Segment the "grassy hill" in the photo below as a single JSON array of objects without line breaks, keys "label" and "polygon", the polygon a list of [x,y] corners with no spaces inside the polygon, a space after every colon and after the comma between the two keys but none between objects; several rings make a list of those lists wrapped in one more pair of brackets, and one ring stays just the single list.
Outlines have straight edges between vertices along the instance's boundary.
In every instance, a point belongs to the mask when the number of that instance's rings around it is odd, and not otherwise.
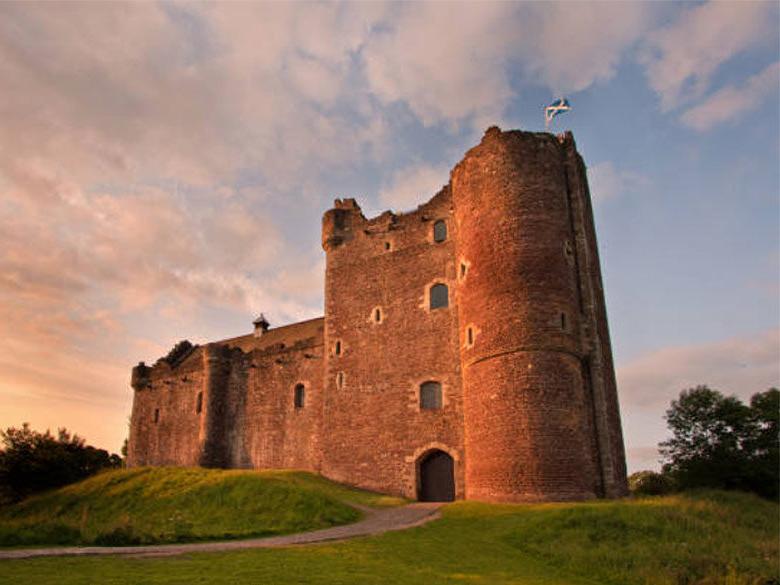
[{"label": "grassy hill", "polygon": [[[100,583],[125,584],[256,583],[330,585],[440,585],[449,584],[490,585],[779,585],[780,577],[778,504],[747,494],[719,492],[698,492],[669,496],[616,501],[527,505],[496,505],[462,501],[445,507],[441,519],[417,528],[339,543],[300,547],[192,554],[170,558],[74,557],[0,561],[0,582],[70,585]],[[356,513],[343,502],[377,505],[398,504],[399,500],[345,488],[304,473],[144,469],[113,473],[34,499],[0,515],[0,525],[7,529],[13,522],[44,523],[62,522],[77,527],[87,541],[128,514],[133,529],[152,538],[177,539],[176,524],[188,527],[183,539],[212,537],[222,533],[235,537],[258,533],[258,525],[269,535],[354,520]],[[111,494],[123,494],[118,502]]]},{"label": "grassy hill", "polygon": [[777,585],[780,581],[778,573],[778,505],[749,495],[717,492],[690,494],[622,501],[509,506],[462,502],[445,507],[442,519],[414,529],[344,542],[313,546],[197,554],[168,558],[125,558],[109,557],[36,559],[0,562],[0,583],[30,583],[68,585],[99,583],[126,584],[186,584],[190,583],[352,585],[434,585],[457,584],[480,585]]},{"label": "grassy hill", "polygon": [[308,473],[284,471],[209,470],[197,468],[137,468],[103,473],[79,483],[37,496],[0,511],[0,546],[44,544],[124,544],[178,542],[209,539],[228,539],[299,532],[357,521],[361,514],[351,504],[375,506],[399,504],[399,499],[346,488]]}]

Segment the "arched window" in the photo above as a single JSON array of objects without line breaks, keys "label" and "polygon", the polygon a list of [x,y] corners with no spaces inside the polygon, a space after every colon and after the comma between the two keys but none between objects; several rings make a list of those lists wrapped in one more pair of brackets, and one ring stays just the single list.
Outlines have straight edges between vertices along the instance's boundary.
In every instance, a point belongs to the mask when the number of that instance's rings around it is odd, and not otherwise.
[{"label": "arched window", "polygon": [[444,308],[448,307],[448,287],[443,284],[439,283],[434,285],[430,289],[430,309]]},{"label": "arched window", "polygon": [[294,404],[295,408],[303,408],[305,404],[305,389],[304,385],[299,383],[295,386],[294,393]]},{"label": "arched window", "polygon": [[428,381],[420,385],[420,409],[440,409],[442,406],[442,390],[440,382]]},{"label": "arched window", "polygon": [[337,388],[341,389],[344,387],[345,381],[345,376],[344,372],[338,372],[336,376],[336,384]]},{"label": "arched window", "polygon": [[341,342],[339,339],[335,344],[335,355],[340,356],[342,351]]},{"label": "arched window", "polygon": [[438,243],[447,240],[447,227],[445,221],[441,220],[437,220],[433,225],[433,240]]}]

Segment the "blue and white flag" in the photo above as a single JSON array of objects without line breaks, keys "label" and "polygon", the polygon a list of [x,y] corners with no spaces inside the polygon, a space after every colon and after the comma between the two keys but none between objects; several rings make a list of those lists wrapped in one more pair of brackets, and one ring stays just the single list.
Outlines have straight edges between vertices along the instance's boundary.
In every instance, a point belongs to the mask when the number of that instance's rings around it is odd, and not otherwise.
[{"label": "blue and white flag", "polygon": [[564,98],[558,98],[544,109],[545,115],[545,126],[548,127],[550,122],[552,121],[554,117],[560,114],[572,110],[568,100]]}]

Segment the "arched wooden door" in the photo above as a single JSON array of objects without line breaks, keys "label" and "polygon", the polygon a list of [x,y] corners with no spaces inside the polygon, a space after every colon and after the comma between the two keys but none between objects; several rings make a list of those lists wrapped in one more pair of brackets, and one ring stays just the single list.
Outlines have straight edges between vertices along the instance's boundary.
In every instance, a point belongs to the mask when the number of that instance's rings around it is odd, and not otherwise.
[{"label": "arched wooden door", "polygon": [[419,485],[418,500],[431,502],[448,501],[454,501],[455,497],[454,472],[454,463],[451,455],[439,450],[427,452],[420,460],[418,465],[419,479]]}]

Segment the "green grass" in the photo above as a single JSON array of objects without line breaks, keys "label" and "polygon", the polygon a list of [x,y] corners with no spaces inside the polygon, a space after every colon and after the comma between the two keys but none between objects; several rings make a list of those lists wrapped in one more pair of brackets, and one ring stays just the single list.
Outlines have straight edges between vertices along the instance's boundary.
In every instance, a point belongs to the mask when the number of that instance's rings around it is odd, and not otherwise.
[{"label": "green grass", "polygon": [[138,468],[107,472],[78,483],[32,498],[0,511],[0,546],[20,546],[50,544],[93,544],[114,545],[173,542],[213,539],[230,539],[300,532],[356,521],[362,514],[349,504],[372,506],[397,505],[400,499],[347,488],[308,473],[284,471],[209,470],[198,468]]},{"label": "green grass", "polygon": [[304,547],[190,555],[168,558],[60,558],[0,561],[0,583],[75,584],[189,584],[193,583],[351,585],[399,584],[404,585],[765,585],[778,582],[778,505],[744,494],[712,492],[624,501],[510,506],[463,502],[445,507],[442,519],[414,529],[340,543]]}]

